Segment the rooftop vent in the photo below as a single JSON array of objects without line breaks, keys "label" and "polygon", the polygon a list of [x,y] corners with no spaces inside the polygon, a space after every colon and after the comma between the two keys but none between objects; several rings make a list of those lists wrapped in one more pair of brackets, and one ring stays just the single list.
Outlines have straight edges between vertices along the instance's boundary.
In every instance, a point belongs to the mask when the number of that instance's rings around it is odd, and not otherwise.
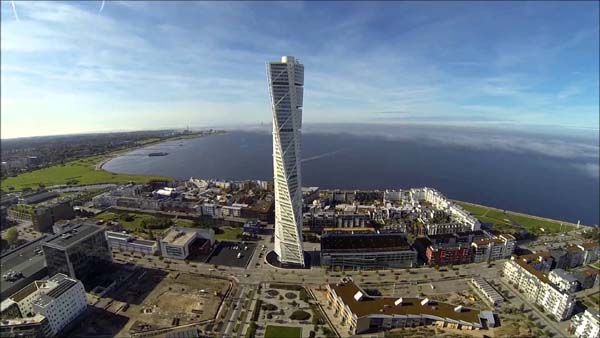
[{"label": "rooftop vent", "polygon": [[455,313],[456,312],[460,312],[458,313],[462,312],[463,308],[463,306],[461,305],[457,306],[454,308]]},{"label": "rooftop vent", "polygon": [[426,298],[421,301],[421,305],[424,306],[426,305],[431,301],[427,298]]},{"label": "rooftop vent", "polygon": [[354,296],[353,296],[356,301],[358,301],[362,300],[363,296],[364,296],[362,292],[361,291],[357,291]]},{"label": "rooftop vent", "polygon": [[403,299],[402,298],[398,298],[394,303],[395,306],[399,306],[402,305],[403,301]]}]

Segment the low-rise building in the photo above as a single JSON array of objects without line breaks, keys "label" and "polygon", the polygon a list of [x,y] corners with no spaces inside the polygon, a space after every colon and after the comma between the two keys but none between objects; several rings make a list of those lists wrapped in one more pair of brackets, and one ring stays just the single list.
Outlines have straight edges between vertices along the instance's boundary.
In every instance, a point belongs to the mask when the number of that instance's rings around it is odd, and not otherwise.
[{"label": "low-rise building", "polygon": [[334,310],[336,315],[342,317],[342,325],[348,325],[350,335],[360,334],[367,332],[383,331],[397,328],[430,325],[466,330],[486,329],[495,326],[494,314],[489,311],[481,311],[434,301],[427,299],[403,297],[399,298],[370,296],[349,278],[345,278],[339,283],[326,285],[328,303]]},{"label": "low-rise building", "polygon": [[5,338],[21,338],[25,337],[30,338],[47,338],[52,336],[52,331],[48,319],[44,316],[39,314],[33,315],[35,316],[24,318],[3,318],[0,322],[0,337]]},{"label": "low-rise building", "polygon": [[361,228],[367,226],[370,221],[370,217],[366,214],[351,213],[349,214],[337,214],[335,217],[335,223],[338,228]]},{"label": "low-rise building", "polygon": [[398,233],[379,233],[369,228],[357,228],[353,229],[331,229],[325,232],[321,237],[321,264],[327,267],[353,270],[395,268],[406,268],[413,267],[416,263],[417,252],[412,249],[405,239],[404,234]]},{"label": "low-rise building", "polygon": [[160,239],[160,247],[162,256],[166,258],[181,259],[185,259],[189,256],[191,251],[190,248],[193,243],[197,241],[200,242],[198,251],[205,254],[214,243],[214,229],[192,229],[180,227],[171,227],[165,236]]},{"label": "low-rise building", "polygon": [[513,256],[510,261],[505,262],[503,273],[506,279],[513,284],[523,293],[525,297],[541,306],[547,312],[551,314],[559,321],[566,320],[571,316],[576,300],[574,295],[570,293],[561,291],[552,283],[546,275],[529,263],[535,262],[528,259],[531,257],[520,256],[519,258]]},{"label": "low-rise building", "polygon": [[483,294],[488,300],[491,304],[495,306],[499,306],[503,303],[504,297],[497,292],[496,289],[491,286],[486,280],[481,277],[477,276],[477,277],[472,278],[471,282],[473,286]]},{"label": "low-rise building", "polygon": [[107,231],[105,233],[108,245],[111,251],[115,250],[140,253],[150,255],[156,254],[158,251],[158,242],[155,240],[149,240],[139,239],[128,233],[120,232]]},{"label": "low-rise building", "polygon": [[24,195],[19,198],[19,203],[26,204],[34,204],[38,203],[57,197],[59,194],[56,192],[44,190],[40,190],[42,191],[38,191]]},{"label": "low-rise building", "polygon": [[336,226],[336,218],[335,213],[332,209],[331,211],[306,212],[303,216],[303,223],[304,227],[308,227],[311,232],[321,233],[325,228],[331,228]]},{"label": "low-rise building", "polygon": [[[2,303],[2,312],[11,311],[12,316],[14,313],[11,308],[18,308],[18,316],[22,321],[17,320],[12,323],[2,321],[3,331],[13,332],[18,329],[20,332],[23,324],[28,324],[28,330],[32,330],[35,332],[44,332],[43,337],[50,337],[56,335],[86,310],[87,306],[86,294],[82,283],[78,280],[69,277],[63,274],[57,274],[46,280],[41,280],[33,282],[10,297]],[[44,317],[47,321],[47,328],[44,324]],[[4,328],[5,325],[10,326],[10,330]]]},{"label": "low-rise building", "polygon": [[589,308],[582,313],[574,315],[571,321],[570,332],[578,338],[600,338],[600,313],[596,310]]},{"label": "low-rise building", "polygon": [[579,285],[577,278],[570,273],[564,270],[560,269],[553,269],[548,275],[548,279],[560,290],[564,292],[574,292],[578,289]]}]

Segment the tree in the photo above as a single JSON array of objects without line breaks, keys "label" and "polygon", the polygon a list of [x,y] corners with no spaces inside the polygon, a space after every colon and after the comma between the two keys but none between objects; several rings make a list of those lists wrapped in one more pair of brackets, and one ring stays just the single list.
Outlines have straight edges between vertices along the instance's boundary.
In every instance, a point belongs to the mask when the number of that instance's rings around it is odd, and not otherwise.
[{"label": "tree", "polygon": [[13,228],[8,229],[5,235],[5,239],[6,239],[9,245],[13,245],[17,242],[18,238],[18,233],[17,229],[13,227]]}]

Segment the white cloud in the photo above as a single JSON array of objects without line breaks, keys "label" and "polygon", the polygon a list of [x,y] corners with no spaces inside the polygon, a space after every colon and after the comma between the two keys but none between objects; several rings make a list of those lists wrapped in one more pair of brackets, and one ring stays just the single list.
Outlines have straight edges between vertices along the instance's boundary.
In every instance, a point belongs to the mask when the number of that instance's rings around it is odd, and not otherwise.
[{"label": "white cloud", "polygon": [[[176,117],[169,107],[179,101],[195,103],[200,111],[204,107],[221,111],[221,122],[234,122],[231,117],[252,122],[269,120],[264,62],[284,54],[297,54],[306,65],[305,121],[369,121],[373,119],[372,111],[408,111],[412,117],[427,116],[457,121],[467,116],[486,121],[563,123],[558,116],[577,116],[579,125],[590,125],[597,120],[597,114],[589,114],[596,106],[584,103],[574,106],[567,101],[576,94],[573,88],[590,88],[584,79],[561,91],[541,92],[536,88],[547,79],[513,67],[521,62],[510,61],[512,56],[531,62],[547,48],[555,49],[554,56],[591,38],[586,28],[569,39],[556,42],[543,35],[541,42],[528,45],[519,39],[501,40],[484,72],[473,75],[463,71],[469,67],[480,67],[482,59],[477,46],[470,43],[479,36],[473,29],[473,8],[450,18],[443,10],[423,11],[415,4],[392,4],[402,19],[381,18],[380,6],[369,4],[347,4],[359,8],[342,17],[331,18],[323,11],[313,11],[319,4],[257,3],[230,3],[110,2],[111,8],[98,15],[98,3],[19,2],[20,21],[2,19],[2,87],[3,129],[7,121],[16,121],[24,114],[42,114],[31,109],[56,112],[56,119],[70,113],[101,114],[109,107],[119,107],[123,125],[142,127],[140,119],[128,117],[149,102],[163,113],[153,115],[154,123],[164,124],[175,118],[194,119],[194,115],[182,112]],[[388,21],[401,27],[382,37],[370,35],[373,26]],[[84,99],[79,107],[61,99],[64,93]],[[280,30],[282,20],[302,29]],[[480,57],[463,60],[465,51]],[[482,103],[482,99],[490,97],[499,101]],[[102,101],[102,109],[88,106]],[[446,65],[459,62],[460,69]],[[265,11],[275,5],[277,12]],[[16,130],[14,125],[5,128]]]}]

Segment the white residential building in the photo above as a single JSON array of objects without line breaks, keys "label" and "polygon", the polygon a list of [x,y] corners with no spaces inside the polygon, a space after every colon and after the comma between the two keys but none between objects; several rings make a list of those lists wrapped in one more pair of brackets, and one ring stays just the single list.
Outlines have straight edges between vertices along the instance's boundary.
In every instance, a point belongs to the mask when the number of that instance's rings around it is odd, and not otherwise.
[{"label": "white residential building", "polygon": [[513,256],[511,260],[506,262],[503,271],[506,279],[513,283],[523,293],[525,297],[543,307],[545,311],[549,312],[559,321],[566,320],[571,316],[576,300],[574,295],[560,290],[542,273],[529,264],[528,260],[521,257],[515,258]]},{"label": "white residential building", "polygon": [[304,266],[304,257],[302,243],[302,228],[303,224],[302,215],[301,164],[301,132],[303,97],[304,66],[291,56],[283,56],[280,62],[271,62],[267,64],[268,81],[270,92],[273,117],[273,155],[275,206],[275,231],[274,250],[282,264]]},{"label": "white residential building", "polygon": [[581,338],[600,338],[600,313],[593,309],[588,308],[585,312],[574,315],[571,322],[571,330],[576,337]]},{"label": "white residential building", "polygon": [[7,302],[12,302],[17,305],[21,314],[25,318],[35,315],[40,315],[47,318],[52,336],[58,334],[61,330],[78,316],[84,312],[87,307],[87,303],[85,291],[82,283],[78,280],[69,277],[63,274],[57,274],[46,280],[35,281],[11,296],[7,301],[3,302],[3,307],[6,307]]},{"label": "white residential building", "polygon": [[407,190],[385,190],[383,202],[386,206],[388,203],[416,207],[422,200],[432,205],[435,209],[443,211],[451,216],[451,222],[438,224],[427,224],[427,235],[448,234],[459,232],[475,231],[480,230],[481,226],[480,222],[466,211],[460,206],[447,199],[445,196],[435,189],[425,187],[423,188],[415,188]]},{"label": "white residential building", "polygon": [[575,292],[579,286],[579,281],[578,283],[577,278],[568,272],[562,269],[553,269],[548,275],[548,279],[560,290],[564,292]]},{"label": "white residential building", "polygon": [[488,262],[509,257],[513,254],[516,244],[516,239],[511,234],[503,234],[493,238],[476,240],[471,244],[474,250],[474,263],[483,262]]}]

